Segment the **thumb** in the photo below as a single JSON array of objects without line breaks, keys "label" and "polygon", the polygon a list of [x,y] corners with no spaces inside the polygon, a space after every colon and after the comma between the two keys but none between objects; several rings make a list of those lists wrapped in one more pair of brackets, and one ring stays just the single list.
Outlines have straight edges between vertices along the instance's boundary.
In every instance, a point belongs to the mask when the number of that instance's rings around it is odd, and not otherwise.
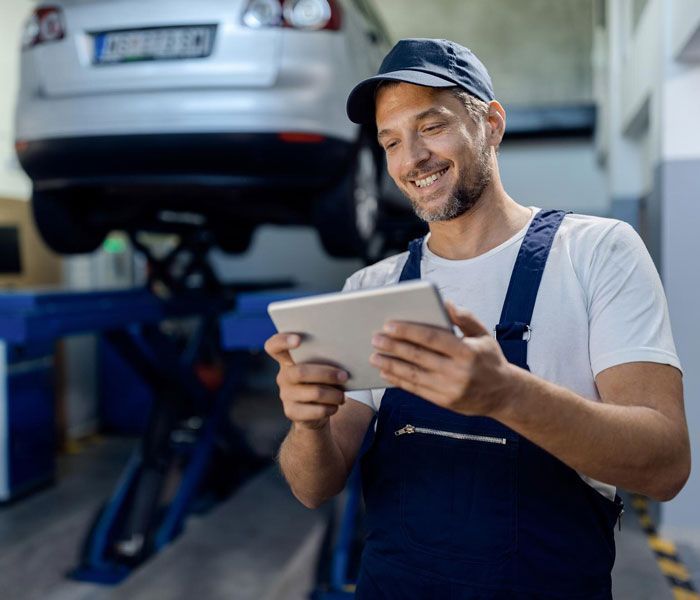
[{"label": "thumb", "polygon": [[490,335],[490,333],[486,328],[471,312],[457,308],[452,302],[448,301],[445,304],[448,314],[452,322],[463,332],[465,336],[472,337],[477,337],[485,335]]}]

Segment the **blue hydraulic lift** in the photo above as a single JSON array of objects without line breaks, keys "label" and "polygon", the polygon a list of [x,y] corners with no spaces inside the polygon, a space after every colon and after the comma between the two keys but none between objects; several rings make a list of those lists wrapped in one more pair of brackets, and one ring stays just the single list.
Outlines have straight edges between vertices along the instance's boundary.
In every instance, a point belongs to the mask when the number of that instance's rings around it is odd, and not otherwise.
[{"label": "blue hydraulic lift", "polygon": [[[23,397],[13,398],[5,392],[3,412],[4,468],[0,469],[8,499],[12,499],[18,473],[32,472],[29,485],[46,483],[53,478],[52,438],[48,443],[49,458],[38,468],[26,463],[33,453],[27,445],[27,429],[40,420],[49,426],[38,433],[52,435],[52,400],[40,399],[31,384],[35,374],[15,386],[12,358],[20,357],[16,364],[30,364],[26,359],[49,355],[54,342],[64,336],[99,332],[154,392],[154,403],[142,443],[130,459],[113,493],[97,516],[84,542],[81,563],[71,575],[78,579],[106,583],[118,583],[135,567],[178,535],[199,491],[213,457],[218,436],[225,435],[229,445],[238,443],[234,450],[238,463],[250,469],[260,468],[261,462],[234,431],[227,412],[242,374],[234,354],[229,356],[222,385],[216,390],[208,389],[197,376],[195,368],[200,349],[218,334],[217,321],[219,315],[234,304],[236,295],[230,292],[236,286],[217,296],[199,291],[177,294],[168,299],[159,298],[147,289],[91,292],[20,292],[0,294],[0,345],[10,364],[8,382],[13,381],[9,391]],[[199,317],[196,332],[186,344],[177,343],[162,331],[159,325],[168,319]],[[164,500],[165,481],[175,460],[181,466],[179,484],[174,495]],[[26,402],[42,408],[29,410],[22,406]],[[50,375],[43,386],[51,390]],[[46,450],[47,440],[40,440]]]},{"label": "blue hydraulic lift", "polygon": [[[0,294],[0,363],[46,364],[35,357],[50,357],[56,341],[66,336],[98,332],[154,393],[154,401],[143,441],[129,460],[113,492],[95,518],[85,538],[79,566],[70,574],[76,579],[112,584],[122,581],[137,566],[170,542],[182,531],[186,517],[192,511],[222,437],[226,438],[242,479],[261,467],[261,459],[249,449],[241,432],[230,423],[228,409],[244,374],[242,355],[263,348],[265,340],[276,331],[266,312],[269,302],[309,294],[291,289],[292,281],[221,285],[205,257],[211,244],[193,234],[163,258],[155,259],[147,248],[132,236],[133,246],[147,257],[150,276],[146,288],[105,291],[59,291],[11,292]],[[313,592],[315,598],[351,598],[354,585],[356,534],[360,508],[359,477],[354,472],[344,498],[345,505],[339,527],[332,529],[332,541],[324,558],[329,565],[318,589]],[[0,386],[0,443],[6,442],[7,465],[0,465],[0,501],[12,497],[13,476],[28,469],[22,460],[32,453],[25,448],[13,453],[13,434],[8,418],[19,416],[29,423],[39,421],[39,413],[27,409],[30,403],[14,402],[18,415],[7,413],[8,391],[27,395],[27,382],[42,382],[44,397],[51,393],[52,384],[45,368],[41,379],[17,369],[8,371],[0,364],[0,378],[17,379],[12,388]],[[224,378],[215,390],[204,384],[195,370],[203,347],[211,352],[212,342],[221,350]],[[50,459],[18,494],[53,478],[53,412],[44,415],[44,446],[51,451]],[[197,329],[184,344],[166,334],[160,326],[167,320],[197,317]],[[174,494],[164,498],[165,482],[172,464],[179,465],[179,484]],[[34,406],[48,403],[34,394]],[[190,253],[187,261],[180,260],[185,249]],[[9,491],[8,498],[2,498],[3,486]],[[167,291],[156,296],[154,289]],[[26,441],[28,435],[14,435]]]},{"label": "blue hydraulic lift", "polygon": [[[242,353],[221,352],[219,318],[247,295],[263,289],[290,288],[289,280],[246,283],[221,283],[207,260],[214,241],[199,228],[182,228],[177,246],[159,258],[132,232],[131,243],[147,260],[149,281],[144,288],[106,291],[29,291],[0,293],[0,501],[11,500],[53,479],[53,389],[50,369],[54,342],[65,336],[97,332],[150,390],[154,399],[143,440],[125,467],[113,493],[96,516],[84,540],[79,564],[70,575],[79,580],[115,584],[124,579],[133,569],[173,540],[182,531],[187,514],[204,504],[203,487],[212,481],[212,467],[225,448],[233,467],[215,482],[224,493],[261,468],[266,463],[249,448],[242,433],[228,419],[228,410],[245,373]],[[169,320],[186,318],[197,322],[192,334],[185,340],[168,335],[162,325]],[[206,359],[216,365],[221,376],[215,384],[205,382],[198,369]],[[179,481],[173,493],[173,477]]]}]

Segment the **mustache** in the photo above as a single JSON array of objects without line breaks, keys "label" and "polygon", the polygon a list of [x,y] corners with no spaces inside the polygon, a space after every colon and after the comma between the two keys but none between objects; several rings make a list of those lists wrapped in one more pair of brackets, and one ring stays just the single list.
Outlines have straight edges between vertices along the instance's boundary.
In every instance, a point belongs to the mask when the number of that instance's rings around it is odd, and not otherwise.
[{"label": "mustache", "polygon": [[449,167],[449,163],[436,163],[436,164],[421,166],[421,169],[415,169],[411,171],[403,177],[403,182],[408,182],[412,180],[421,179],[432,173],[438,172],[445,169]]}]

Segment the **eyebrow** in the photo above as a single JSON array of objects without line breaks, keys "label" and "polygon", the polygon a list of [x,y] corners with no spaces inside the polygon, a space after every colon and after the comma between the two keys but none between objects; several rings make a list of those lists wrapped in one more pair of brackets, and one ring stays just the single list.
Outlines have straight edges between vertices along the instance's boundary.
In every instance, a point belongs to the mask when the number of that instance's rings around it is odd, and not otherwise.
[{"label": "eyebrow", "polygon": [[[416,121],[421,121],[431,117],[438,117],[436,116],[444,117],[446,116],[443,111],[437,108],[433,107],[418,114],[414,119]],[[384,137],[391,133],[391,129],[381,129],[377,135],[377,139],[380,140]]]}]

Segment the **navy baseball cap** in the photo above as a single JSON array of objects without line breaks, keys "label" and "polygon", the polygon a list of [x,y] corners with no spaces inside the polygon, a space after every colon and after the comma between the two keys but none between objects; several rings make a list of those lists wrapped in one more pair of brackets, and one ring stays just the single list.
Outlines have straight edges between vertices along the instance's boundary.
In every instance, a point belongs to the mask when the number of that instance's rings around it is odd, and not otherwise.
[{"label": "navy baseball cap", "polygon": [[348,117],[354,122],[360,124],[374,122],[375,114],[374,97],[376,88],[380,82],[389,80],[410,83],[423,86],[441,88],[458,86],[477,98],[487,103],[494,100],[493,86],[489,75],[484,65],[471,50],[452,41],[441,39],[412,38],[400,40],[387,55],[380,66],[378,74],[359,83],[350,93],[346,106]]}]

